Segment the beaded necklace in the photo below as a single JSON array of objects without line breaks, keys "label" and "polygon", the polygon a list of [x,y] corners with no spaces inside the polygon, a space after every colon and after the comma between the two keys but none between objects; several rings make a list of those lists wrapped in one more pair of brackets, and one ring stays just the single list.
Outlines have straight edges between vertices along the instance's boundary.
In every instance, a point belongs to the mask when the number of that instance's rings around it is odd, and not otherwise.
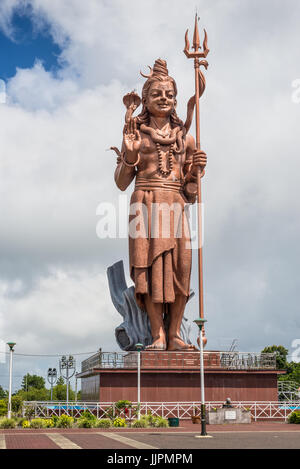
[{"label": "beaded necklace", "polygon": [[[159,129],[154,129],[143,124],[139,127],[141,131],[150,135],[152,140],[155,144],[158,155],[158,171],[163,177],[167,177],[171,172],[173,168],[173,159],[172,159],[175,149],[175,144],[177,136],[180,132],[180,128],[178,126],[170,131],[162,131]],[[170,145],[170,147],[167,155],[165,169],[163,163],[163,158],[160,145]],[[156,127],[158,127],[156,122],[154,121]]]},{"label": "beaded necklace", "polygon": [[166,164],[166,169],[163,168],[163,159],[160,145],[157,141],[156,143],[156,147],[158,155],[158,170],[164,177],[168,176],[171,172],[173,168],[173,158],[172,160],[173,154],[174,144],[171,144],[168,153]]}]

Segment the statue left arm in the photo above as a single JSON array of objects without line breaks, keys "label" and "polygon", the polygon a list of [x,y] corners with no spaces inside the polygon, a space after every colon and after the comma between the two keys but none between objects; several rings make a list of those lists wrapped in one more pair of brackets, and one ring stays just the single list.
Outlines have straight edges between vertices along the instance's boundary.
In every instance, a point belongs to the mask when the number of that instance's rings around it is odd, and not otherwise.
[{"label": "statue left arm", "polygon": [[200,167],[202,172],[201,177],[204,175],[204,170],[206,163],[207,158],[205,153],[201,150],[197,152],[194,138],[188,134],[187,137],[187,144],[186,157],[183,169],[184,179],[184,193],[189,203],[195,203],[197,195],[197,167],[201,166]]},{"label": "statue left arm", "polygon": [[186,183],[191,181],[194,182],[197,180],[197,167],[200,166],[202,173],[201,178],[204,174],[204,170],[206,166],[207,160],[206,153],[202,150],[196,150],[195,140],[189,133],[186,138],[187,138],[187,142],[186,157],[183,169]]}]

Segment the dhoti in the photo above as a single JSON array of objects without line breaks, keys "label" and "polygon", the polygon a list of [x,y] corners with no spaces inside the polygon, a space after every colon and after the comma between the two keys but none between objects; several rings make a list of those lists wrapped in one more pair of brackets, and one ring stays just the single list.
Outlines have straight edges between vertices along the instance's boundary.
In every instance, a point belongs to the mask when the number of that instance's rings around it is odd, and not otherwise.
[{"label": "dhoti", "polygon": [[187,205],[181,190],[181,182],[165,181],[137,178],[135,190],[131,197],[129,223],[129,251],[130,275],[135,284],[135,293],[137,302],[141,308],[145,310],[144,295],[149,294],[154,303],[174,303],[177,293],[189,297],[190,287],[191,263],[192,258],[190,236],[187,215]]}]

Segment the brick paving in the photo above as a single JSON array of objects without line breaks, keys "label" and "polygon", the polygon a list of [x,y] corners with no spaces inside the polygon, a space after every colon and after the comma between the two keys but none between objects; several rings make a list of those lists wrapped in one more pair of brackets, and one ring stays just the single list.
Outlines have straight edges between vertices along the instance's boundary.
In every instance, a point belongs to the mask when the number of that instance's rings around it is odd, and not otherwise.
[{"label": "brick paving", "polygon": [[9,449],[58,449],[65,446],[59,443],[64,442],[71,447],[77,445],[80,449],[130,449],[148,447],[166,449],[185,448],[189,449],[202,448],[300,448],[300,425],[277,422],[264,422],[239,425],[235,424],[215,425],[207,425],[207,431],[213,438],[200,439],[201,426],[187,421],[181,421],[179,427],[172,428],[146,429],[117,428],[103,429],[82,429],[78,428],[66,429],[16,429],[0,430],[0,434],[2,443],[1,447]]},{"label": "brick paving", "polygon": [[12,435],[5,435],[6,445],[6,449],[58,449],[59,447],[45,435],[34,435],[30,434],[26,435],[23,432],[22,434]]},{"label": "brick paving", "polygon": [[87,449],[99,449],[97,448],[106,449],[128,449],[131,447],[115,440],[110,439],[102,435],[96,435],[90,432],[83,434],[68,434],[67,437],[72,441],[82,448]]}]

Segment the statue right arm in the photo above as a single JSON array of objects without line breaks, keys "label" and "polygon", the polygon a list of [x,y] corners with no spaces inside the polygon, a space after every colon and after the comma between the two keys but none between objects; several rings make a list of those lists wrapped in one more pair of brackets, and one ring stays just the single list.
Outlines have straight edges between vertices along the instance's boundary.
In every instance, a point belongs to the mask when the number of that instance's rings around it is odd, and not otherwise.
[{"label": "statue right arm", "polygon": [[114,177],[115,177],[115,181],[117,186],[121,191],[125,191],[130,184],[134,178],[136,174],[136,168],[134,165],[130,165],[130,166],[124,163],[124,158],[126,158],[126,151],[124,143],[123,142],[121,152],[123,156],[118,158],[118,162]]}]

